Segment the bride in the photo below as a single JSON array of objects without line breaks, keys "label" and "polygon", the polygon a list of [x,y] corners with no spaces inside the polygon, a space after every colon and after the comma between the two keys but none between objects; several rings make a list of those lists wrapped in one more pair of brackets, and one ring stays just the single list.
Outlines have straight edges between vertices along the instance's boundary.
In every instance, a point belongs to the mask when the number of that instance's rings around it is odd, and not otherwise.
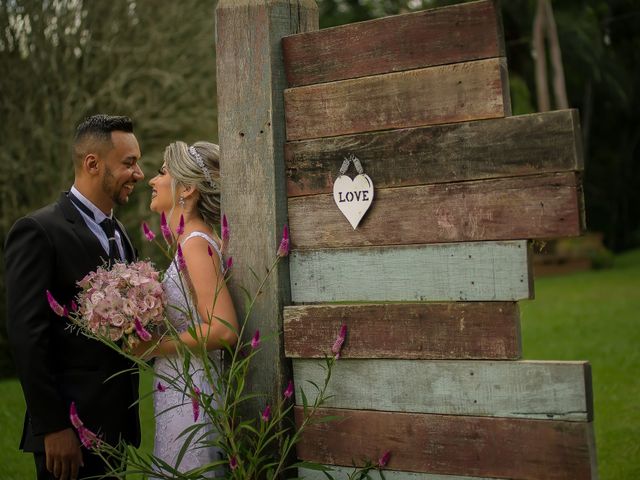
[{"label": "bride", "polygon": [[[177,258],[168,267],[163,283],[168,304],[167,317],[180,335],[181,342],[194,352],[204,342],[208,351],[224,348],[224,344],[233,345],[237,340],[237,334],[218,318],[228,323],[237,331],[238,325],[234,306],[223,279],[221,241],[211,226],[220,224],[219,146],[206,142],[197,142],[191,146],[177,140],[165,149],[163,166],[149,183],[152,188],[150,209],[159,214],[165,214],[169,228],[181,247],[192,291],[188,302],[183,293]],[[191,390],[186,387],[183,372],[183,359],[179,358],[177,341],[164,339],[152,348],[150,343],[142,343],[135,351],[141,355],[146,351],[145,358],[155,357],[154,370],[157,376],[154,380],[154,392],[155,432],[154,455],[174,467],[186,436],[178,438],[183,431],[194,424],[195,413],[191,401]],[[219,460],[217,451],[213,447],[194,444],[189,448],[177,467],[182,472]],[[195,356],[191,356],[189,369],[194,389],[199,389],[203,395],[211,394],[212,387],[207,380],[202,362]],[[185,313],[190,307],[196,319],[196,339],[187,331],[192,322]],[[213,431],[210,419],[199,417],[198,422],[205,422],[209,435],[201,437],[208,441]],[[181,215],[185,221],[183,230],[179,227]],[[167,378],[174,380],[168,384]]]}]

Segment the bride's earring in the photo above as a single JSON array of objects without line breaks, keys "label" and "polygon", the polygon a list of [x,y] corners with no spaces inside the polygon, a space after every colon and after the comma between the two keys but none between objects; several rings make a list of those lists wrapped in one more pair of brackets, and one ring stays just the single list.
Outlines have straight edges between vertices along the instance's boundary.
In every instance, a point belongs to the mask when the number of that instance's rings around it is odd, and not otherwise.
[{"label": "bride's earring", "polygon": [[180,207],[184,209],[185,204],[185,200],[183,196],[180,196],[179,199],[179,203]]}]

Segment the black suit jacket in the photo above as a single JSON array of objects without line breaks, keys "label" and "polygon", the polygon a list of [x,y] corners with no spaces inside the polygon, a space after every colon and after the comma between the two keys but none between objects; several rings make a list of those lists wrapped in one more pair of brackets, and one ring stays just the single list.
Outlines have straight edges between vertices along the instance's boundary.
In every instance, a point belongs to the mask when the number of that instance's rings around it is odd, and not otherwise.
[{"label": "black suit jacket", "polygon": [[[62,194],[57,202],[18,220],[7,235],[5,251],[8,314],[7,323],[9,339],[27,405],[27,410],[21,445],[22,450],[36,452],[44,451],[44,434],[70,427],[69,410],[71,402],[75,401],[79,415],[86,427],[102,436],[108,442],[115,445],[120,437],[138,447],[140,440],[140,429],[137,405],[131,406],[138,398],[138,371],[109,378],[114,374],[132,367],[131,362],[108,347],[69,329],[69,321],[54,314],[48,306],[45,290],[50,290],[56,300],[67,307],[79,291],[76,282],[102,264],[106,253],[66,194]],[[128,260],[133,260],[136,253],[124,229],[120,224]]]}]

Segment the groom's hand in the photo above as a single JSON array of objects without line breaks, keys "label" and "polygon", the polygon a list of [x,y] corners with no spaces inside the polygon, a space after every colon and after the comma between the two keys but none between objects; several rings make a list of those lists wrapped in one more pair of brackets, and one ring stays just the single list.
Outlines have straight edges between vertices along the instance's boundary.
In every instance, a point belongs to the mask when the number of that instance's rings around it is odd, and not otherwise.
[{"label": "groom's hand", "polygon": [[55,478],[62,480],[77,480],[79,468],[83,465],[82,454],[79,441],[75,434],[71,428],[47,434],[44,439],[47,469],[52,473]]}]

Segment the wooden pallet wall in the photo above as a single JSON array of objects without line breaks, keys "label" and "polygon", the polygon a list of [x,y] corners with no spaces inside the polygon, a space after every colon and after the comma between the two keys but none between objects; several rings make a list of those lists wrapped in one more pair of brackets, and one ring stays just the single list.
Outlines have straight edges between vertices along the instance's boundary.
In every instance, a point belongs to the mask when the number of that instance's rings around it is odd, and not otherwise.
[{"label": "wooden pallet wall", "polygon": [[[511,117],[507,71],[500,15],[493,1],[479,1],[284,37],[282,45],[289,88],[285,90],[286,141],[285,150],[289,221],[293,250],[290,257],[291,305],[284,308],[284,353],[293,360],[297,405],[301,405],[300,388],[312,397],[314,390],[306,381],[321,381],[319,366],[343,323],[349,332],[330,384],[331,398],[323,412],[342,419],[309,427],[297,449],[299,458],[334,466],[344,479],[350,468],[391,450],[388,479],[445,479],[491,478],[580,480],[596,478],[591,375],[588,362],[522,361],[518,300],[534,298],[529,239],[580,235],[585,227],[581,173],[583,166],[578,115],[575,109]],[[333,203],[332,187],[345,155],[356,154],[375,186],[375,201],[355,231]],[[305,478],[324,478],[321,474],[303,470]],[[296,419],[301,421],[302,407],[296,407]]]}]

